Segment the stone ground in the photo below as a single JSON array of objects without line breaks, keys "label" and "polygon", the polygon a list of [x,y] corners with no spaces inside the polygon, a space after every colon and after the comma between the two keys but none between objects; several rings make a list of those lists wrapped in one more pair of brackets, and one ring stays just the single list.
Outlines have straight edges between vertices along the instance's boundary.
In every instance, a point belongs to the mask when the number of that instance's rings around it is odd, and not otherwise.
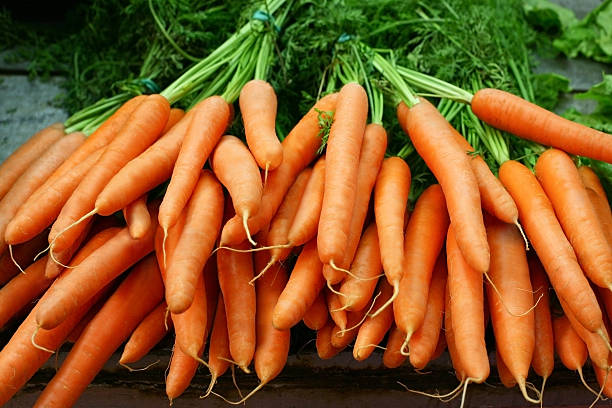
[{"label": "stone ground", "polygon": [[[450,372],[450,364],[447,355],[436,361],[429,375],[421,375],[406,367],[391,372],[382,368],[381,354],[377,353],[364,364],[356,364],[348,351],[329,361],[321,361],[312,351],[290,356],[287,368],[280,377],[248,401],[250,407],[311,407],[328,406],[341,407],[400,406],[441,407],[449,405],[432,399],[405,392],[395,381],[403,381],[415,389],[431,391],[452,389],[457,384]],[[8,65],[0,54],[0,163],[32,134],[46,125],[66,119],[69,114],[51,105],[59,91],[62,79],[57,77],[45,82],[27,80],[24,65]],[[148,362],[160,360],[159,364],[145,373],[130,374],[116,364],[117,356],[107,364],[103,372],[78,402],[79,407],[144,406],[151,407],[167,407],[163,386],[164,371],[170,354],[167,348],[150,357]],[[540,60],[539,72],[557,72],[570,78],[574,92],[584,91],[601,80],[602,72],[612,73],[612,67],[585,60],[571,60],[559,58],[552,60]],[[592,396],[578,383],[576,374],[562,369],[556,371],[546,391],[545,406],[582,407],[592,400]],[[489,385],[470,386],[467,402],[469,406],[494,407],[529,407],[516,389],[507,390],[500,385],[496,374],[492,374]],[[28,386],[5,406],[11,408],[31,406],[45,383],[52,377],[56,362],[52,360],[32,380]],[[212,397],[202,401],[198,397],[210,379],[203,369],[186,393],[174,403],[176,407],[227,406],[222,400]],[[560,4],[573,9],[580,18],[600,2],[596,0],[555,0]],[[234,399],[238,397],[228,376],[221,379],[215,390]],[[238,374],[238,381],[244,391],[257,385],[253,375]],[[559,107],[560,111],[576,104],[569,95]],[[584,110],[592,109],[592,104],[582,102],[578,107]],[[594,375],[587,369],[587,380],[593,385]],[[597,405],[612,405],[608,400]],[[59,357],[60,362],[65,356],[63,351]]]}]

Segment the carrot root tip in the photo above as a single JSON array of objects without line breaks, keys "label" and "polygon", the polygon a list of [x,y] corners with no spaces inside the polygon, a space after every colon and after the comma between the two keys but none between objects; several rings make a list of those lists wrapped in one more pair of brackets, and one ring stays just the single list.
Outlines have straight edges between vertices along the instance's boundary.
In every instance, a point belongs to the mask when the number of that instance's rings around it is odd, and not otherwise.
[{"label": "carrot root tip", "polygon": [[155,361],[142,368],[133,368],[129,366],[125,363],[119,362],[120,365],[129,370],[129,372],[134,372],[145,371],[152,367],[160,362],[160,360],[156,360],[158,361]]},{"label": "carrot root tip", "polygon": [[36,343],[35,338],[38,332],[41,328],[40,324],[39,326],[38,324],[37,326],[31,337],[31,342],[33,346],[34,347],[40,350],[45,351],[51,354],[55,354],[55,350],[52,350],[39,345]]},{"label": "carrot root tip", "polygon": [[35,255],[35,258],[34,256],[33,260],[35,263],[43,254],[49,250],[50,250],[50,245],[48,245],[48,246]]},{"label": "carrot root tip", "polygon": [[519,230],[520,233],[525,243],[525,247],[526,251],[529,251],[530,247],[529,246],[529,242],[527,238],[521,225],[518,220],[515,220],[515,224]]},{"label": "carrot root tip", "polygon": [[402,344],[402,345],[400,348],[400,354],[403,356],[407,357],[410,355],[409,348],[409,343],[411,336],[411,334],[407,334],[406,338]]},{"label": "carrot root tip", "polygon": [[259,273],[260,274],[256,275],[253,279],[252,278],[249,282],[250,285],[253,286],[255,281],[264,275],[267,270],[276,262],[276,259],[273,257]]},{"label": "carrot root tip", "polygon": [[213,373],[211,371],[211,381],[204,395],[202,395],[198,398],[202,399],[207,398],[210,394],[216,382],[217,378],[217,376]]},{"label": "carrot root tip", "polygon": [[519,378],[517,382],[520,390],[523,395],[524,399],[529,402],[536,404],[539,404],[541,401],[541,395],[539,391],[535,390],[538,399],[534,399],[528,395],[524,378]]},{"label": "carrot root tip", "polygon": [[243,222],[243,226],[248,240],[251,244],[251,245],[256,246],[257,244],[253,239],[251,236],[250,229],[249,231],[248,223],[249,213],[245,211],[242,218]]},{"label": "carrot root tip", "polygon": [[82,222],[93,216],[98,213],[98,208],[94,208],[94,209],[77,220],[56,234],[51,243],[50,242],[50,247],[51,247],[55,246],[53,244],[55,243],[59,236],[63,235],[64,233],[73,228]]},{"label": "carrot root tip", "polygon": [[15,266],[17,267],[22,274],[25,274],[25,272],[19,264],[14,257],[13,252],[12,245],[10,244],[9,243],[8,248],[10,257]]},{"label": "carrot root tip", "polygon": [[397,296],[399,292],[399,282],[394,282],[393,287],[393,293],[391,297],[376,311],[368,317],[373,318],[377,316],[389,306],[391,305]]},{"label": "carrot root tip", "polygon": [[261,383],[248,394],[240,400],[238,401],[230,401],[228,400],[224,397],[214,392],[212,392],[212,394],[217,396],[222,399],[227,403],[231,404],[232,405],[239,405],[243,403],[258,391],[263,388],[266,384],[266,383],[267,382],[263,381]]},{"label": "carrot root tip", "polygon": [[338,291],[334,289],[330,281],[327,281],[327,286],[330,291],[335,294],[339,296],[345,297],[346,299],[347,295]]},{"label": "carrot root tip", "polygon": [[164,227],[162,227],[164,235],[162,243],[162,249],[163,257],[164,269],[168,268],[167,267],[167,262],[166,243],[168,235],[168,229],[165,225]]}]

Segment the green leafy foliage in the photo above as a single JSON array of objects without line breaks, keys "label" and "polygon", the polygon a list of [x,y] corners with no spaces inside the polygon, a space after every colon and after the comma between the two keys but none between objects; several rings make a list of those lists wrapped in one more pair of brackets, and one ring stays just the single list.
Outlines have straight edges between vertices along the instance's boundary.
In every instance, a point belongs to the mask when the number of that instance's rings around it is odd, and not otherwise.
[{"label": "green leafy foliage", "polygon": [[569,119],[599,130],[608,133],[612,133],[612,75],[604,75],[602,82],[595,85],[586,92],[575,95],[575,99],[587,99],[596,101],[597,105],[593,112],[587,113],[582,113],[574,108],[570,109],[562,115]]},{"label": "green leafy foliage", "polygon": [[546,109],[551,110],[555,109],[559,101],[560,97],[563,93],[567,93],[571,91],[569,79],[562,75],[554,73],[547,73],[532,76],[535,99],[535,102]]}]

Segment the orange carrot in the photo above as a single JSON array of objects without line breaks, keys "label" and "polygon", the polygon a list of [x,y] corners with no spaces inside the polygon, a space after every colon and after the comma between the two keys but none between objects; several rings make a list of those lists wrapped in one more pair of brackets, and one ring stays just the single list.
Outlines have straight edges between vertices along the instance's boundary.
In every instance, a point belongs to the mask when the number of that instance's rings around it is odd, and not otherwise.
[{"label": "orange carrot", "polygon": [[127,205],[123,210],[123,215],[126,221],[131,238],[137,239],[141,238],[149,228],[151,223],[150,215],[148,211],[146,203],[147,201],[147,195],[144,195]]},{"label": "orange carrot", "polygon": [[601,227],[608,243],[612,248],[612,212],[609,204],[606,197],[600,195],[594,190],[587,186],[586,191],[589,199],[594,209]]},{"label": "orange carrot", "polygon": [[61,163],[65,161],[68,156],[84,142],[84,136],[82,133],[74,133],[61,138],[54,143],[36,160],[27,169],[15,182],[10,189],[4,196],[0,202],[0,254],[6,247],[5,231],[8,224],[19,208],[27,199]]},{"label": "orange carrot", "polygon": [[223,206],[224,200],[222,187],[209,170],[202,170],[200,179],[196,185],[192,195],[185,208],[185,223],[176,246],[173,259],[167,265],[167,276],[165,281],[166,289],[166,299],[168,303],[169,310],[174,313],[181,313],[187,309],[193,300],[195,285],[207,260],[210,255],[220,231],[223,214]]},{"label": "orange carrot", "polygon": [[348,346],[357,336],[362,323],[365,319],[364,318],[371,308],[365,308],[359,311],[351,312],[347,312],[347,317],[346,330],[336,325],[335,325],[332,331],[331,342],[332,346],[341,350]]},{"label": "orange carrot", "polygon": [[287,236],[288,242],[293,246],[299,246],[304,244],[316,236],[318,223],[322,204],[323,196],[325,173],[325,159],[323,155],[313,167],[311,175],[305,188],[297,210]]},{"label": "orange carrot", "polygon": [[192,109],[193,113],[179,152],[166,193],[159,212],[159,224],[166,230],[173,225],[186,204],[198,180],[201,169],[226,128],[229,116],[229,106],[220,96],[212,96],[202,101]]},{"label": "orange carrot", "polygon": [[319,256],[323,264],[329,264],[333,267],[342,261],[350,230],[351,218],[357,191],[357,182],[360,151],[365,130],[368,110],[368,102],[366,93],[363,87],[356,83],[348,83],[340,91],[327,145],[326,164],[326,174],[323,201],[317,236]]},{"label": "orange carrot", "polygon": [[143,318],[160,302],[163,296],[163,286],[159,270],[154,256],[149,256],[137,265],[87,326],[71,350],[68,356],[54,377],[47,385],[36,402],[35,406],[54,407],[61,407],[72,406],[78,399],[80,395],[103,367],[106,361],[129,335]]},{"label": "orange carrot", "polygon": [[549,293],[550,285],[545,272],[541,264],[536,256],[532,255],[528,259],[531,281],[531,285],[534,292],[533,297],[535,306],[534,313],[535,337],[535,347],[531,364],[536,374],[543,377],[544,382],[551,375],[554,368],[554,338],[550,307]]},{"label": "orange carrot", "polygon": [[175,341],[168,370],[168,373],[165,380],[165,391],[171,405],[173,404],[174,399],[178,398],[187,388],[195,374],[199,365],[199,362],[189,355],[184,353],[176,341]]},{"label": "orange carrot", "polygon": [[584,156],[612,163],[612,135],[592,129],[583,125],[566,119],[510,93],[495,89],[480,89],[474,96],[471,102],[472,110],[480,119],[494,127],[508,132],[525,139],[531,140],[544,145],[558,148],[572,154]]},{"label": "orange carrot", "polygon": [[175,329],[176,337],[175,344],[179,346],[182,352],[195,360],[200,361],[200,356],[203,350],[206,338],[207,316],[207,310],[206,291],[202,269],[195,283],[193,300],[189,307],[183,312],[179,314],[172,313],[172,318]]},{"label": "orange carrot", "polygon": [[457,349],[455,341],[455,333],[452,320],[451,299],[449,284],[447,282],[445,296],[444,330],[444,335],[448,348],[451,360],[456,376],[459,381],[464,381],[467,376],[462,364],[458,349]]},{"label": "orange carrot", "polygon": [[332,338],[332,332],[335,326],[332,320],[330,320],[321,328],[317,331],[316,342],[316,346],[318,357],[324,360],[332,358],[339,353],[343,349],[334,347],[331,342]]},{"label": "orange carrot", "polygon": [[33,162],[37,159],[54,143],[64,135],[64,126],[60,123],[54,123],[36,133],[23,144],[19,147],[0,164],[0,201],[4,196],[14,183],[27,169]]},{"label": "orange carrot", "polygon": [[[387,135],[385,129],[381,126],[377,124],[369,124],[366,128],[361,148],[358,171],[356,200],[353,208],[349,235],[343,259],[338,266],[343,269],[349,268],[353,260],[361,238],[364,225],[368,211],[371,194],[373,188],[382,163],[387,145]],[[329,265],[324,265],[323,273],[327,281],[331,284],[335,284],[339,282],[343,279],[345,274],[341,271],[334,269]]]},{"label": "orange carrot", "polygon": [[471,167],[469,158],[457,143],[449,124],[433,105],[422,98],[421,102],[409,109],[407,114],[408,134],[414,146],[436,177],[444,192],[451,222],[456,232],[457,242],[466,261],[476,271],[483,273],[488,270],[490,257],[481,209],[480,196],[477,180]]},{"label": "orange carrot", "polygon": [[7,322],[24,307],[48,288],[52,281],[45,278],[44,273],[47,258],[43,257],[26,269],[23,274],[19,274],[11,280],[3,287],[0,290],[0,327],[4,327]]},{"label": "orange carrot", "polygon": [[44,232],[37,235],[30,240],[21,244],[14,246],[12,250],[14,261],[8,251],[0,256],[0,285],[3,285],[18,273],[20,272],[18,265],[23,269],[29,266],[33,263],[34,257],[42,250],[46,247],[46,235]]},{"label": "orange carrot", "polygon": [[403,250],[405,254],[404,265],[404,276],[400,282],[399,293],[394,303],[395,322],[400,329],[407,334],[404,346],[408,345],[410,339],[422,324],[427,312],[430,282],[436,260],[442,249],[448,228],[449,222],[445,198],[440,185],[434,184],[426,189],[418,199],[406,229],[404,246]]},{"label": "orange carrot", "polygon": [[210,341],[208,366],[211,373],[211,381],[208,389],[207,394],[211,391],[216,382],[217,378],[223,375],[230,365],[231,356],[229,346],[229,342],[227,326],[227,322],[223,297],[220,293],[218,300]]},{"label": "orange carrot", "polygon": [[553,319],[554,339],[555,349],[565,367],[570,370],[581,370],[586,361],[588,355],[587,348],[585,344],[573,328],[569,320],[566,316],[561,316]]},{"label": "orange carrot", "polygon": [[316,246],[316,239],[312,239],[303,248],[297,259],[286,286],[283,290],[279,297],[272,316],[272,324],[279,330],[288,329],[292,327],[305,317],[306,313],[312,306],[324,285],[324,279],[322,273],[322,265],[318,257],[318,252]]},{"label": "orange carrot", "polygon": [[434,268],[428,293],[427,310],[422,324],[410,339],[409,344],[410,356],[410,361],[413,367],[417,369],[423,369],[434,357],[443,323],[444,305],[444,296],[447,278],[447,269],[446,260],[443,252],[438,258]]},{"label": "orange carrot", "polygon": [[[386,308],[376,315],[369,315],[361,325],[357,334],[353,350],[353,357],[358,361],[362,361],[369,357],[376,347],[383,339],[385,335],[390,328],[393,322],[393,310],[390,308]],[[392,298],[393,292],[393,288],[386,280],[381,280],[379,286],[381,294],[374,303],[373,310],[380,310],[387,301]]]},{"label": "orange carrot", "polygon": [[513,388],[517,383],[516,379],[510,371],[508,367],[503,360],[503,359],[499,352],[499,349],[496,348],[496,364],[501,383],[507,388]]},{"label": "orange carrot", "polygon": [[570,157],[564,152],[554,149],[549,149],[541,155],[537,161],[535,168],[536,175],[553,206],[556,215],[563,229],[575,252],[581,267],[590,280],[598,286],[612,288],[612,248],[608,243],[600,223],[576,168]]},{"label": "orange carrot", "polygon": [[397,297],[399,290],[399,284],[404,272],[404,222],[411,182],[411,176],[410,169],[404,160],[398,157],[392,157],[384,160],[376,181],[374,196],[374,208],[380,246],[381,260],[387,280],[393,287],[393,295],[390,299],[390,303]]},{"label": "orange carrot", "polygon": [[[335,109],[337,94],[330,94],[318,101],[291,131],[283,141],[283,160],[280,166],[273,172],[269,174],[263,193],[260,211],[248,220],[248,230],[254,234],[269,223],[276,212],[288,190],[297,176],[316,156],[321,143],[319,121],[319,111],[327,112]],[[231,219],[223,228],[220,245],[237,245],[246,239],[246,234],[241,217],[237,216]]]},{"label": "orange carrot", "polygon": [[167,306],[165,301],[162,301],[142,320],[131,335],[128,341],[125,345],[119,363],[123,365],[133,363],[138,361],[146,355],[167,333],[172,324],[172,320],[166,321],[166,316]]},{"label": "orange carrot", "polygon": [[[329,319],[329,315],[327,305],[325,300],[324,291],[320,291],[318,296],[315,299],[312,305],[308,309],[305,313],[303,317],[303,321],[306,326],[312,330],[319,330],[323,328]],[[318,258],[318,252],[317,255]]]},{"label": "orange carrot", "polygon": [[452,328],[454,335],[455,346],[463,369],[469,381],[479,383],[485,381],[490,371],[484,336],[485,325],[484,320],[483,278],[482,273],[470,267],[464,258],[455,239],[454,226],[450,225],[447,238],[448,283],[450,298],[450,307],[452,315]]},{"label": "orange carrot", "polygon": [[[228,333],[232,358],[244,371],[248,371],[248,367],[253,357],[255,350],[255,327],[256,299],[254,286],[249,284],[253,276],[253,265],[251,253],[240,253],[222,249],[217,252],[217,266],[220,286],[223,296],[227,319]],[[242,245],[238,249],[245,249],[247,245]]]},{"label": "orange carrot", "polygon": [[390,330],[385,350],[383,356],[383,364],[388,368],[394,368],[398,367],[403,364],[407,357],[401,354],[400,350],[406,336],[407,335],[394,325]]},{"label": "orange carrot", "polygon": [[239,98],[240,109],[244,124],[246,139],[249,148],[257,162],[260,168],[270,171],[275,170],[281,163],[283,159],[283,149],[281,144],[276,135],[275,127],[275,123],[277,108],[277,102],[276,95],[273,88],[268,82],[258,79],[254,79],[246,83],[241,90]]},{"label": "orange carrot", "polygon": [[578,172],[582,182],[585,187],[593,189],[596,193],[603,197],[605,197],[607,202],[607,196],[599,178],[595,172],[589,167],[585,165],[578,167]]},{"label": "orange carrot", "polygon": [[185,115],[185,111],[179,108],[171,108],[169,114],[168,119],[164,128],[162,131],[162,135],[165,134],[180,121]]},{"label": "orange carrot", "polygon": [[325,295],[327,306],[329,311],[329,315],[336,325],[338,327],[343,331],[347,326],[347,311],[343,308],[341,299],[339,295],[326,288],[325,291]]},{"label": "orange carrot", "polygon": [[576,259],[573,249],[564,234],[555,215],[553,208],[542,188],[531,171],[521,164],[515,161],[506,161],[500,168],[499,175],[502,182],[514,199],[519,209],[519,218],[531,243],[536,251],[558,296],[566,301],[580,323],[588,330],[592,332],[603,332],[603,318],[594,294]]},{"label": "orange carrot", "polygon": [[64,271],[65,267],[64,265],[68,265],[74,255],[79,249],[84,240],[88,237],[91,230],[91,224],[85,228],[73,244],[69,247],[61,252],[55,253],[53,258],[47,256],[47,260],[45,270],[45,277],[48,279],[53,279],[60,275]]}]

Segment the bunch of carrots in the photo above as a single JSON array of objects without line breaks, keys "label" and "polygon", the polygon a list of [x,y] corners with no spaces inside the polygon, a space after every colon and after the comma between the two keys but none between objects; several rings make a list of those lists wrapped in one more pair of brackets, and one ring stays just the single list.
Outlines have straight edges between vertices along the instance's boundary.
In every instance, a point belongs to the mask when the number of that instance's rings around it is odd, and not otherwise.
[{"label": "bunch of carrots", "polygon": [[[88,137],[79,132],[65,134],[63,126],[54,124],[36,134],[0,166],[0,327],[38,300],[0,353],[0,404],[7,402],[66,340],[75,342],[68,356],[36,402],[36,407],[72,406],[115,351],[126,341],[120,363],[128,367],[146,355],[174,327],[175,341],[165,388],[171,402],[187,389],[200,363],[211,372],[209,396],[217,379],[231,367],[249,372],[252,363],[260,383],[241,402],[278,376],[287,361],[291,328],[300,322],[317,332],[316,347],[320,358],[331,358],[353,342],[353,358],[364,361],[387,338],[383,359],[385,366],[395,368],[407,359],[419,370],[448,348],[459,384],[455,390],[435,398],[465,397],[468,384],[485,382],[491,372],[484,335],[489,319],[494,330],[499,374],[505,386],[518,386],[526,400],[539,404],[557,352],[567,367],[580,373],[589,356],[603,393],[612,397],[610,321],[612,310],[612,213],[599,179],[589,167],[576,167],[568,152],[612,163],[612,136],[565,120],[512,94],[486,88],[473,95],[431,79],[429,84],[445,87],[453,99],[469,103],[475,115],[492,126],[552,148],[542,153],[533,171],[516,161],[505,161],[496,177],[481,157],[429,101],[416,95],[389,61],[375,53],[372,64],[387,79],[399,100],[397,120],[439,183],[426,188],[409,212],[410,164],[400,157],[385,157],[387,142],[377,90],[346,77],[340,91],[320,98],[281,142],[275,132],[277,98],[258,63],[272,47],[265,38],[251,40],[261,48],[235,56],[245,69],[221,71],[228,83],[224,95],[209,95],[214,89],[201,89],[202,99],[186,112],[171,107],[172,93],[135,96],[122,105]],[[247,140],[226,134],[237,96]],[[543,379],[540,391],[526,381],[531,367]],[[564,314],[551,315],[551,286]],[[187,91],[176,83],[169,88],[181,94]],[[326,137],[325,155],[318,155]]]}]

